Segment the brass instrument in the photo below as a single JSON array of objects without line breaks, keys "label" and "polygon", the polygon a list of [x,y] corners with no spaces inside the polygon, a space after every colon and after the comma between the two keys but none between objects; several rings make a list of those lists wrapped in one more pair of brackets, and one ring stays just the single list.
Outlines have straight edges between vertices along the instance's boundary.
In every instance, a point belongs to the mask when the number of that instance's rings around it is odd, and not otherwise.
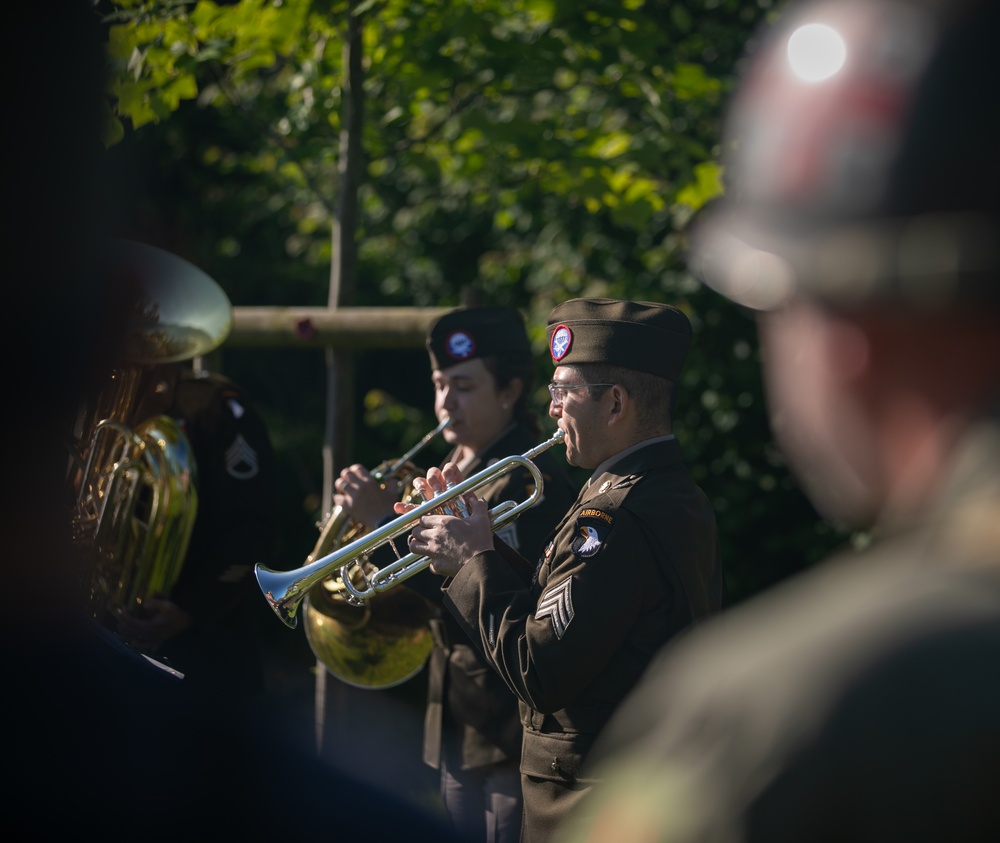
[{"label": "brass instrument", "polygon": [[[344,508],[339,506],[334,508],[321,525],[321,533],[313,550],[306,560],[307,565],[321,556],[366,532],[364,526],[357,523]],[[392,479],[408,482],[412,473],[411,459],[427,444],[451,425],[451,418],[446,418],[393,464],[384,463],[372,470],[371,477],[382,486]]]},{"label": "brass instrument", "polygon": [[[411,590],[401,590],[361,606],[346,599],[342,581],[332,574],[311,587],[304,600],[306,637],[314,654],[330,673],[347,684],[366,689],[383,689],[401,684],[416,675],[423,667],[433,646],[429,621],[437,611],[432,603]],[[307,565],[365,534],[368,528],[353,519],[343,507],[335,507],[320,526],[321,532],[313,551],[306,559]],[[408,500],[415,469],[411,462],[414,455],[449,426],[452,420],[446,418],[394,463],[384,463],[371,471],[372,477],[383,486],[393,478],[406,484],[403,500]]]},{"label": "brass instrument", "polygon": [[[71,443],[68,482],[76,493],[72,521],[73,538],[82,555],[81,585],[90,616],[113,631],[122,613],[140,611],[144,602],[154,594],[169,594],[181,570],[197,511],[196,469],[190,443],[175,419],[154,413],[136,422],[155,386],[154,367],[202,355],[222,344],[232,327],[232,309],[224,292],[209,276],[183,259],[155,247],[126,240],[107,240],[103,267],[129,307],[121,351],[104,379],[80,409]],[[142,652],[138,642],[127,642]]]},{"label": "brass instrument", "polygon": [[[100,624],[113,628],[118,615],[140,610],[145,599],[154,594],[169,594],[179,576],[198,509],[194,460],[188,441],[175,419],[160,414],[140,423],[134,430],[111,418],[99,422],[84,475],[93,479],[81,488],[74,525],[82,539],[90,532],[93,544],[88,599],[90,613]],[[111,459],[97,472],[93,458],[109,453]]]},{"label": "brass instrument", "polygon": [[339,550],[295,570],[276,571],[259,564],[254,567],[260,588],[275,614],[290,628],[296,628],[298,609],[311,587],[336,571],[347,602],[361,607],[376,595],[390,590],[430,565],[430,558],[412,552],[379,569],[367,569],[362,563],[374,549],[409,531],[422,516],[450,505],[453,500],[489,484],[520,466],[528,470],[534,481],[534,492],[522,502],[505,501],[490,510],[490,521],[494,531],[502,527],[539,501],[543,493],[543,476],[531,459],[563,440],[564,432],[558,429],[553,436],[521,455],[512,456],[498,462],[456,484],[378,529],[348,544]]}]

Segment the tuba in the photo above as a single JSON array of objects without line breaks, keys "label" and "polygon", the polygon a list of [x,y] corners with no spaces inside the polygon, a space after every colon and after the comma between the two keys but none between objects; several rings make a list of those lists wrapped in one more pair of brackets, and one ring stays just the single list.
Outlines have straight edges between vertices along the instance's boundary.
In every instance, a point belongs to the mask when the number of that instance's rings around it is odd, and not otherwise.
[{"label": "tuba", "polygon": [[[180,574],[197,513],[196,466],[189,441],[175,419],[159,414],[137,418],[156,387],[155,367],[199,357],[222,344],[232,327],[232,310],[224,291],[205,273],[180,258],[157,248],[126,240],[106,241],[103,266],[128,307],[122,345],[107,374],[80,408],[72,433],[67,477],[75,499],[71,519],[73,540],[83,560],[80,583],[89,616],[114,633],[119,616],[142,611],[146,599],[157,594],[169,594]],[[142,653],[141,642],[123,642]]]},{"label": "tuba", "polygon": [[[306,637],[313,653],[329,672],[346,684],[365,689],[386,689],[406,682],[422,669],[433,647],[429,622],[437,613],[436,607],[424,597],[409,589],[399,590],[363,605],[351,600],[339,575],[330,575],[312,586],[303,601]],[[341,507],[335,507],[320,525],[320,537],[306,561],[307,565],[364,536],[368,530]],[[450,425],[450,419],[445,419],[393,464],[383,463],[370,473],[383,486],[393,479],[404,483],[403,500],[411,500],[416,470],[410,459]],[[359,560],[359,566],[374,570],[369,561]]]}]

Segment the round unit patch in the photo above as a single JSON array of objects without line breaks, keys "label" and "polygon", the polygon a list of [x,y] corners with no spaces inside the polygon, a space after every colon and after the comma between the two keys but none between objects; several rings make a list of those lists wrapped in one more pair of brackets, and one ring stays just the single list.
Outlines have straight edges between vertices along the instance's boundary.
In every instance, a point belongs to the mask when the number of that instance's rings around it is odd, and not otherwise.
[{"label": "round unit patch", "polygon": [[559,325],[552,334],[550,342],[550,350],[551,356],[554,361],[559,361],[565,357],[571,349],[573,340],[573,335],[571,329],[565,325]]},{"label": "round unit patch", "polygon": [[475,353],[476,345],[474,338],[465,331],[458,330],[449,335],[445,344],[446,350],[449,356],[455,359],[461,360],[469,358]]}]

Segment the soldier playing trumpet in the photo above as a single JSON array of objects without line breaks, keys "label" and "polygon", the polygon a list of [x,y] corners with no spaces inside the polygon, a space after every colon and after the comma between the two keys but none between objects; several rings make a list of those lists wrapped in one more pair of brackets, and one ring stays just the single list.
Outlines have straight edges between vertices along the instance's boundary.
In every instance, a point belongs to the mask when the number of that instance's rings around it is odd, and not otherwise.
[{"label": "soldier playing trumpet", "polygon": [[[691,325],[681,310],[664,304],[579,298],[560,304],[550,313],[547,330],[555,371],[549,412],[564,433],[568,463],[594,470],[588,484],[551,534],[530,584],[520,577],[517,556],[493,541],[486,503],[473,494],[465,495],[469,517],[423,514],[411,531],[410,551],[431,557],[431,570],[443,577],[444,605],[502,680],[518,694],[523,732],[521,778],[524,800],[522,843],[550,841],[562,817],[595,785],[582,766],[597,735],[663,643],[720,608],[724,589],[714,517],[707,499],[688,474],[672,425],[674,395],[691,338]],[[453,462],[414,484],[432,496],[459,479],[460,467]]]},{"label": "soldier playing trumpet", "polygon": [[[521,730],[515,697],[454,619],[445,614],[431,621],[434,643],[429,662],[427,707],[425,712],[423,762],[440,772],[441,795],[448,815],[460,835],[472,843],[516,843],[520,836],[522,803],[518,766],[521,748]],[[465,478],[506,457],[528,451],[540,439],[540,428],[531,407],[535,362],[521,313],[506,307],[457,308],[432,324],[426,340],[432,371],[437,419],[451,421],[442,434],[453,447],[448,459]],[[544,480],[541,500],[497,533],[505,543],[533,559],[538,555],[547,536],[572,499],[573,491],[566,471],[551,454],[541,454],[536,462]],[[380,485],[363,466],[353,465],[343,470],[336,482],[334,502],[372,529],[392,520],[400,492],[399,484]],[[488,503],[524,499],[534,485],[527,470],[518,468],[479,490]],[[440,580],[422,571],[405,584],[441,604]]]}]

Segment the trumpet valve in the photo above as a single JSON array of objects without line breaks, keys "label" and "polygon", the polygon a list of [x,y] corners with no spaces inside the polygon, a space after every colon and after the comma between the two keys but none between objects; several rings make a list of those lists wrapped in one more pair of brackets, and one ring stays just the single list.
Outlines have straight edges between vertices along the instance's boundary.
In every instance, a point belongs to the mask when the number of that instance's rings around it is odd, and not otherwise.
[{"label": "trumpet valve", "polygon": [[[456,517],[467,518],[469,515],[469,510],[463,501],[459,497],[455,497],[450,503],[443,506],[442,509],[445,513]],[[446,485],[445,491],[451,490],[456,484],[452,482]]]}]

